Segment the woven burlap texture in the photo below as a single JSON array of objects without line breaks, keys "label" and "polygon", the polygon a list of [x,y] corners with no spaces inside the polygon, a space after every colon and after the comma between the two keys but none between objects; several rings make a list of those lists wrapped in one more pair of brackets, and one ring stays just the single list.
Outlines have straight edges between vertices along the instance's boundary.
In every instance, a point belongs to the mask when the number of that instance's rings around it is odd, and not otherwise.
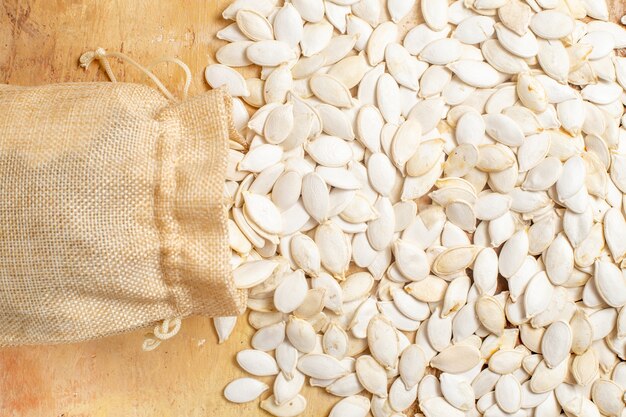
[{"label": "woven burlap texture", "polygon": [[75,342],[153,325],[164,319],[198,314],[216,316],[240,314],[245,305],[245,294],[233,287],[223,194],[229,139],[241,140],[232,125],[230,98],[220,89],[178,103],[170,102],[147,86],[123,83],[75,83],[30,87],[0,86],[0,345]]}]

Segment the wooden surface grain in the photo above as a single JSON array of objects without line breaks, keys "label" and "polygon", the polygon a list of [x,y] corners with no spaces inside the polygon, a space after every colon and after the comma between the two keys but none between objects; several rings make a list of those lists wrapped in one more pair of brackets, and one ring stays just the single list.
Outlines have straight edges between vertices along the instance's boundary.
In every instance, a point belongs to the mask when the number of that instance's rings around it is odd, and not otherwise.
[{"label": "wooden surface grain", "polygon": [[[184,321],[180,334],[150,354],[141,351],[142,331],[80,344],[10,348],[0,349],[0,417],[98,417],[102,416],[151,417],[257,416],[267,414],[259,410],[256,402],[239,406],[227,403],[220,394],[229,380],[245,375],[235,364],[234,354],[247,345],[252,332],[242,317],[230,341],[222,345],[216,345],[216,336],[209,318],[196,317]],[[188,64],[194,75],[191,92],[197,93],[207,89],[203,76],[203,68],[214,60],[214,51],[224,43],[215,39],[215,33],[226,24],[219,14],[231,0],[0,0],[0,83],[31,85],[59,82],[105,80],[104,74],[94,65],[86,71],[78,68],[77,61],[81,53],[99,46],[109,50],[121,51],[146,64],[164,55],[176,56]],[[310,405],[305,416],[325,415],[336,400],[322,390],[306,388],[305,393]],[[182,73],[173,64],[159,66],[155,73],[172,89],[179,90],[183,82]],[[120,81],[147,82],[136,70],[119,63],[112,63]],[[617,21],[626,11],[625,0],[610,0],[613,20]]]}]

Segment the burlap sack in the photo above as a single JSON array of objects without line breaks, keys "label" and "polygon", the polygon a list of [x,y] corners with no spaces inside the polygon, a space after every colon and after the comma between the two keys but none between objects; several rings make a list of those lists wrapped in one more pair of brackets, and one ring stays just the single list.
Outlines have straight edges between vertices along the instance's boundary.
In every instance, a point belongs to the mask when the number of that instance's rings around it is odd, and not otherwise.
[{"label": "burlap sack", "polygon": [[231,100],[221,89],[178,103],[167,101],[160,93],[144,85],[117,83],[78,83],[30,87],[0,86],[0,344],[5,345],[80,341],[156,324],[159,320],[192,315],[236,315],[245,307],[245,295],[234,287],[228,262],[230,255],[227,239],[226,214],[222,200],[228,139],[241,140],[230,121]]}]

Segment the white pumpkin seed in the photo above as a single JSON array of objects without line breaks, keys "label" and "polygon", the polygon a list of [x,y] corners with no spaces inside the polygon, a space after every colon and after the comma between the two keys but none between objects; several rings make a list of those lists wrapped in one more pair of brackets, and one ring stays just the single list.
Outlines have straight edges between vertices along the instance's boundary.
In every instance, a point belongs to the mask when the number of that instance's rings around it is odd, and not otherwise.
[{"label": "white pumpkin seed", "polygon": [[529,282],[524,294],[524,303],[527,317],[530,318],[542,312],[548,307],[554,288],[550,282],[545,272],[539,272]]},{"label": "white pumpkin seed", "polygon": [[610,262],[596,261],[594,268],[594,283],[598,292],[607,304],[614,307],[622,307],[626,302],[626,280],[621,270],[616,266]]},{"label": "white pumpkin seed", "polygon": [[264,40],[250,44],[245,51],[247,59],[251,62],[260,66],[274,67],[296,58],[295,54],[288,44],[282,41],[270,40]]},{"label": "white pumpkin seed", "polygon": [[326,391],[331,394],[337,396],[343,397],[347,397],[358,394],[363,391],[363,387],[360,383],[355,373],[351,373],[338,379],[326,387]]},{"label": "white pumpkin seed", "polygon": [[337,78],[327,74],[316,74],[310,78],[310,87],[313,94],[322,101],[337,107],[352,107],[352,100],[351,95],[346,86],[341,83]]},{"label": "white pumpkin seed", "polygon": [[500,377],[495,387],[495,398],[498,405],[505,413],[515,413],[521,408],[521,399],[522,395],[520,383],[518,381],[511,373]]},{"label": "white pumpkin seed", "polygon": [[240,378],[234,380],[228,384],[224,390],[224,395],[227,400],[236,403],[243,403],[252,401],[259,397],[264,392],[269,389],[268,385],[262,382],[252,378]]},{"label": "white pumpkin seed", "polygon": [[442,371],[455,374],[465,372],[471,369],[479,363],[480,359],[480,352],[473,346],[457,344],[449,346],[433,358],[430,362],[431,366]]},{"label": "white pumpkin seed", "polygon": [[572,345],[572,332],[568,323],[561,321],[556,321],[549,326],[543,336],[541,348],[544,360],[547,366],[553,368],[557,366],[569,356],[569,352]]},{"label": "white pumpkin seed", "polygon": [[518,78],[516,86],[516,91],[520,100],[525,107],[537,113],[540,113],[546,110],[548,103],[547,94],[541,83],[534,77],[528,73],[523,73],[518,75]]},{"label": "white pumpkin seed", "polygon": [[264,260],[258,260],[243,264],[233,271],[233,277],[235,284],[238,288],[250,288],[258,285],[270,277],[278,265],[278,263],[274,261]]},{"label": "white pumpkin seed", "polygon": [[225,317],[214,317],[213,321],[218,337],[218,343],[220,344],[225,342],[229,337],[232,333],[236,324],[237,320],[237,316],[229,316]]},{"label": "white pumpkin seed", "polygon": [[270,40],[274,39],[273,29],[266,17],[257,11],[245,9],[240,9],[236,14],[235,19],[240,31],[250,39],[254,41]]},{"label": "white pumpkin seed", "polygon": [[446,416],[453,417],[461,417],[466,414],[449,403],[442,397],[433,397],[425,400],[420,403],[420,407],[426,417],[442,417]]},{"label": "white pumpkin seed", "polygon": [[495,298],[485,294],[482,294],[477,300],[475,308],[477,316],[483,326],[492,333],[500,336],[504,330],[505,320],[504,310],[500,304]]},{"label": "white pumpkin seed", "polygon": [[[277,8],[273,1],[237,0],[224,11],[224,17],[236,21],[216,35],[230,43],[216,51],[217,63],[205,69],[211,87],[225,86],[256,110],[250,118],[241,99],[233,101],[233,124],[247,141],[230,140],[224,189],[234,283],[248,292],[249,324],[256,329],[251,346],[237,356],[243,368],[256,375],[275,375],[274,394],[260,404],[272,415],[291,416],[305,412],[306,402],[299,394],[306,374],[311,384],[343,398],[333,409],[330,416],[365,416],[370,408],[374,417],[403,415],[419,396],[419,407],[426,417],[533,415],[620,415],[623,409],[623,377],[615,363],[626,356],[626,277],[621,270],[626,251],[621,243],[626,226],[622,210],[626,188],[626,161],[620,145],[626,65],[612,50],[626,45],[626,30],[608,21],[608,9],[603,1],[573,0],[470,0],[466,1],[424,0],[420,5],[425,22],[414,27],[404,22],[415,4],[411,1],[388,0],[386,15],[379,0],[295,0]],[[230,384],[227,395],[238,401],[251,401],[267,389],[267,385],[253,380]],[[214,319],[220,343],[233,332],[236,317]],[[231,68],[261,64],[260,78],[244,78]],[[427,365],[442,372],[439,379],[424,372]],[[364,389],[373,394],[372,402],[359,395]],[[498,284],[498,275],[507,280],[506,292]],[[415,332],[415,345],[403,332]]]},{"label": "white pumpkin seed", "polygon": [[309,22],[304,25],[302,38],[300,44],[302,53],[306,58],[320,52],[328,45],[332,38],[333,30],[333,26],[326,20],[323,19],[318,22]]},{"label": "white pumpkin seed", "polygon": [[416,385],[408,389],[407,390],[401,378],[397,378],[391,385],[389,392],[388,402],[392,409],[398,412],[404,411],[406,409],[416,400],[418,387]]},{"label": "white pumpkin seed", "polygon": [[306,399],[302,395],[298,395],[292,399],[278,406],[274,395],[273,395],[260,402],[260,407],[273,415],[277,417],[294,417],[300,414],[305,410],[307,403]]},{"label": "white pumpkin seed", "polygon": [[242,369],[251,374],[257,376],[269,376],[278,374],[279,370],[274,358],[265,352],[251,349],[239,351],[236,356],[237,362]]},{"label": "white pumpkin seed", "polygon": [[370,65],[374,66],[378,64],[384,59],[385,49],[387,45],[396,41],[398,34],[398,29],[395,23],[391,22],[385,22],[385,23],[378,25],[371,34],[367,44],[366,51]]},{"label": "white pumpkin seed", "polygon": [[308,285],[303,270],[298,270],[292,273],[291,273],[279,284],[274,293],[274,304],[277,310],[286,313],[294,311],[303,302],[308,290]]},{"label": "white pumpkin seed", "polygon": [[[276,14],[273,21],[273,29],[275,39],[286,43],[293,48],[299,43],[303,35],[303,23],[301,15],[294,5],[300,3],[297,1],[293,3],[286,3]],[[312,5],[320,3],[314,2],[309,3]]]},{"label": "white pumpkin seed", "polygon": [[372,317],[367,327],[367,339],[371,354],[379,363],[387,369],[395,368],[397,364],[399,353],[399,345],[398,337],[390,321],[380,315]]},{"label": "white pumpkin seed", "polygon": [[307,376],[320,379],[336,379],[348,374],[349,372],[341,362],[330,355],[313,353],[302,356],[298,361],[298,370]]},{"label": "white pumpkin seed", "polygon": [[360,382],[366,390],[379,397],[383,398],[387,398],[387,376],[384,368],[371,356],[367,355],[363,355],[356,359],[356,374]]},{"label": "white pumpkin seed", "polygon": [[534,15],[530,22],[530,29],[538,36],[544,39],[560,39],[569,35],[574,30],[574,20],[567,14],[557,10],[545,10]]},{"label": "white pumpkin seed", "polygon": [[330,412],[329,417],[339,417],[344,416],[361,417],[365,417],[370,408],[370,400],[366,397],[358,395],[347,397],[335,404]]},{"label": "white pumpkin seed", "polygon": [[216,60],[221,64],[231,67],[243,67],[252,64],[252,62],[247,56],[247,48],[255,43],[251,41],[236,41],[223,46],[216,51]]},{"label": "white pumpkin seed", "polygon": [[224,86],[231,95],[236,96],[249,96],[250,92],[243,77],[239,73],[228,66],[220,64],[214,64],[208,66],[205,70],[205,78],[206,80],[212,88],[216,88]]},{"label": "white pumpkin seed", "polygon": [[447,65],[448,68],[462,81],[474,87],[481,88],[489,88],[497,86],[506,80],[506,75],[499,72],[485,62],[470,60],[458,60]]},{"label": "white pumpkin seed", "polygon": [[502,23],[496,23],[494,26],[497,37],[502,47],[511,53],[521,58],[531,58],[537,55],[538,51],[538,43],[536,38],[531,31],[527,31],[524,35],[519,35],[503,25]]},{"label": "white pumpkin seed", "polygon": [[[417,385],[424,375],[427,363],[425,355],[421,347],[415,344],[413,344],[403,350],[400,359],[398,366],[400,377],[404,383],[406,390]],[[386,386],[386,380],[385,382],[385,388]]]},{"label": "white pumpkin seed", "polygon": [[465,19],[459,23],[456,29],[453,33],[453,37],[460,40],[462,42],[468,44],[477,44],[482,42],[491,37],[494,33],[494,27],[495,21],[491,18],[487,16],[472,16]]},{"label": "white pumpkin seed", "polygon": [[304,385],[305,379],[303,374],[296,370],[295,370],[292,378],[288,379],[283,372],[278,374],[274,382],[273,389],[273,394],[275,402],[279,406],[283,405],[296,398]]},{"label": "white pumpkin seed", "polygon": [[447,23],[448,2],[444,0],[427,0],[420,3],[422,14],[426,23],[432,31],[440,31],[444,29]]},{"label": "white pumpkin seed", "polygon": [[468,411],[474,407],[475,397],[473,389],[467,381],[458,376],[446,373],[442,373],[440,377],[440,384],[442,393],[445,399],[453,406],[463,411]]}]

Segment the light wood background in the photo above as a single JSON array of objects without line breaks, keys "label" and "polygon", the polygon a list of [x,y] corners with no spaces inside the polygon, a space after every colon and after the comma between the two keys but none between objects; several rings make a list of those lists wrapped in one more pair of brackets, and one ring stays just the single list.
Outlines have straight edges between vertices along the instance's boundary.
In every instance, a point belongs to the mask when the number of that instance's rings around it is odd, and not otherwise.
[{"label": "light wood background", "polygon": [[[0,349],[0,417],[159,417],[252,416],[265,415],[254,402],[244,405],[234,405],[224,401],[221,392],[229,380],[243,375],[233,358],[237,351],[248,346],[251,330],[242,317],[233,335],[226,344],[218,346],[210,318],[195,317],[184,321],[180,334],[151,353],[141,352],[143,331],[80,344],[10,348]],[[146,64],[163,55],[177,56],[189,65],[194,75],[191,92],[197,93],[207,89],[203,76],[203,68],[214,60],[214,51],[224,43],[215,39],[215,33],[227,23],[221,18],[221,12],[231,0],[0,0],[0,83],[31,85],[60,82],[106,80],[104,74],[94,65],[85,72],[76,64],[81,53],[99,46],[127,53],[138,61]],[[310,404],[305,416],[324,416],[336,400],[321,389],[304,389]],[[176,90],[182,86],[182,74],[174,65],[164,65],[155,72],[165,84]],[[135,69],[113,62],[113,68],[121,81],[147,82]],[[608,0],[612,6],[612,17],[616,22],[626,11],[626,0]]]}]

